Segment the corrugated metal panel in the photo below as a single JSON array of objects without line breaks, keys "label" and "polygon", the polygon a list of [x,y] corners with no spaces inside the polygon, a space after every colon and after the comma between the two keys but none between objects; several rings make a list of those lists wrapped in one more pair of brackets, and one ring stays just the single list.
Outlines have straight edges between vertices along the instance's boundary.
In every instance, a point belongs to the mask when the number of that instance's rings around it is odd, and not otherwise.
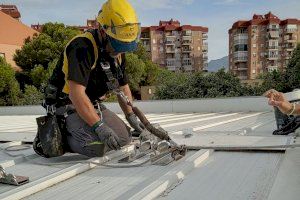
[{"label": "corrugated metal panel", "polygon": [[[60,158],[50,160],[38,157],[30,157],[26,160],[23,155],[13,157],[5,154],[3,149],[0,153],[0,163],[7,163],[6,171],[25,176],[30,176],[31,184],[39,184],[40,189],[47,188],[41,191],[36,188],[28,193],[37,192],[36,194],[27,197],[27,199],[126,199],[133,197],[156,197],[161,191],[165,191],[160,198],[203,199],[266,199],[273,185],[283,154],[279,153],[268,153],[254,152],[250,153],[234,152],[215,152],[198,164],[191,164],[189,168],[187,163],[192,163],[199,159],[194,157],[201,153],[192,151],[183,159],[166,166],[153,166],[148,164],[142,167],[134,168],[110,168],[85,164],[87,158],[74,154],[64,156]],[[172,133],[181,134],[184,129],[194,128],[196,134],[225,136],[229,134],[236,135],[270,136],[275,127],[274,113],[167,113],[163,114],[147,114],[151,122],[159,123],[167,130]],[[31,141],[36,131],[35,116],[0,116],[0,121],[4,122],[0,127],[0,140],[12,138],[14,140],[26,138]],[[7,195],[22,192],[24,198],[29,190],[24,190],[32,185],[26,185],[18,187],[5,185],[0,186],[0,197],[3,198]],[[65,175],[66,180],[51,187],[42,187],[41,183],[46,182],[45,177],[58,180]],[[29,156],[33,154],[32,149],[21,152]],[[168,185],[162,185],[167,178],[171,178]],[[69,162],[58,165],[53,165],[54,162]],[[75,170],[80,169],[83,173],[76,175]],[[70,172],[74,173],[75,177],[71,178]],[[76,160],[81,162],[84,164],[76,164]],[[11,136],[16,131],[19,135]],[[17,161],[15,165],[12,161],[13,159]],[[22,132],[22,125],[26,131]],[[106,162],[105,159],[99,162]]]}]

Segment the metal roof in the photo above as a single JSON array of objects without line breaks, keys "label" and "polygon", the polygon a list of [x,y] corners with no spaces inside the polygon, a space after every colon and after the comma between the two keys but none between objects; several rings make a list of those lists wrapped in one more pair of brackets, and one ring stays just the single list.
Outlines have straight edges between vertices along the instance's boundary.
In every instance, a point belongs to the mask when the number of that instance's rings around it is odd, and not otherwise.
[{"label": "metal roof", "polygon": [[[300,153],[299,148],[290,149],[285,151],[249,151],[245,152],[233,151],[217,151],[209,150],[189,151],[185,157],[166,166],[158,166],[147,164],[141,167],[127,168],[117,168],[101,166],[94,163],[111,163],[129,151],[133,151],[131,146],[119,152],[112,152],[102,158],[94,158],[90,159],[76,154],[67,154],[58,158],[46,159],[35,155],[32,149],[14,152],[3,151],[7,146],[21,143],[8,141],[32,141],[36,132],[35,118],[40,115],[10,116],[0,116],[0,141],[7,141],[0,145],[0,165],[4,166],[6,171],[17,175],[29,176],[30,182],[21,186],[0,185],[0,199],[123,199],[229,199],[299,199],[300,192],[299,188],[300,184]],[[194,132],[192,137],[203,136],[256,136],[273,138],[272,131],[276,129],[274,113],[269,111],[253,112],[233,112],[229,112],[165,113],[148,113],[147,116],[152,123],[158,123],[174,137],[181,137],[182,133],[192,128]],[[290,141],[299,142],[292,136],[286,136]]]}]

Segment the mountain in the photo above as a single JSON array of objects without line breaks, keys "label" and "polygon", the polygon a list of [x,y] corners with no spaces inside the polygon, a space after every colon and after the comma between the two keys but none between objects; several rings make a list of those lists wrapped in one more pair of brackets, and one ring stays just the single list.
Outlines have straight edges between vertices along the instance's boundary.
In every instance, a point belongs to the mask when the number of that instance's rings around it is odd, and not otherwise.
[{"label": "mountain", "polygon": [[226,56],[224,57],[219,59],[213,60],[211,60],[208,64],[208,69],[206,69],[210,72],[215,72],[224,67],[226,71],[228,70],[229,60],[228,61],[228,56]]}]

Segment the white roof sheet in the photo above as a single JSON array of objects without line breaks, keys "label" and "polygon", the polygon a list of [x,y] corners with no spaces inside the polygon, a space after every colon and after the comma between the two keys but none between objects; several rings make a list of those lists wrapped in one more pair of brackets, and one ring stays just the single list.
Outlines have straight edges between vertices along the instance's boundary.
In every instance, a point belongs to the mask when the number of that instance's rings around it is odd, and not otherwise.
[{"label": "white roof sheet", "polygon": [[[86,199],[150,199],[154,198],[171,199],[266,199],[280,190],[282,183],[277,179],[279,175],[287,179],[286,174],[281,168],[286,156],[283,152],[227,152],[202,150],[198,151],[191,151],[182,159],[167,166],[156,166],[148,164],[144,166],[135,168],[112,168],[87,164],[88,158],[75,154],[68,154],[62,157],[53,159],[44,159],[34,154],[32,149],[16,152],[9,152],[10,156],[2,149],[11,143],[3,143],[0,152],[0,165],[5,166],[7,172],[30,177],[30,183],[18,187],[6,185],[0,185],[0,199]],[[158,123],[168,131],[178,137],[184,129],[193,129],[197,135],[211,135],[224,136],[228,135],[251,136],[272,136],[272,131],[276,129],[274,116],[273,112],[258,112],[252,113],[238,112],[236,113],[180,113],[146,114],[151,122]],[[31,141],[36,134],[35,116],[0,116],[0,141]],[[106,162],[108,158],[120,157],[121,153],[112,152],[108,157],[93,160],[97,162]],[[294,187],[300,187],[299,175],[294,180]],[[300,169],[299,161],[297,165],[290,168],[292,172]],[[287,199],[293,199],[299,192],[295,190]],[[292,154],[294,160],[299,160],[299,153]],[[298,152],[298,148],[293,150]]]}]

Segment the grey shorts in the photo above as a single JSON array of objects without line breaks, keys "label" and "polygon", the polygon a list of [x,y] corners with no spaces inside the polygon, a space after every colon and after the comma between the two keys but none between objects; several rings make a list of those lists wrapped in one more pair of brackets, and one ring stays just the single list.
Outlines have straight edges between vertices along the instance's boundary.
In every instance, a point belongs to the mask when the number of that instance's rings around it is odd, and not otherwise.
[{"label": "grey shorts", "polygon": [[[112,150],[107,146],[103,144],[96,144],[99,139],[97,135],[91,132],[91,127],[75,112],[66,117],[66,125],[68,133],[69,133],[67,138],[68,144],[70,148],[74,153],[78,153],[90,157],[102,157],[107,152]],[[131,142],[131,137],[130,128],[114,113],[108,109],[104,109],[102,112],[103,121],[119,136],[121,142],[121,146],[125,146]]]}]

